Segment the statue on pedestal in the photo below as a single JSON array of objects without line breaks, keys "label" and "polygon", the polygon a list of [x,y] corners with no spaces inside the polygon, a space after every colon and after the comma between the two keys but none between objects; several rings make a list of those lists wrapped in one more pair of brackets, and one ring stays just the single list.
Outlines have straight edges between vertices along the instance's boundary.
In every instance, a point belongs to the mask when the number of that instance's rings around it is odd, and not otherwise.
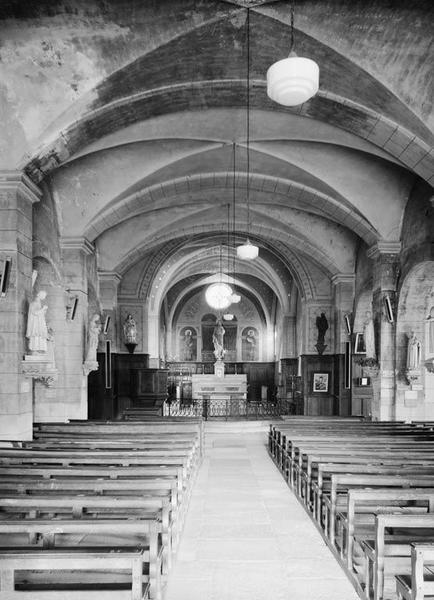
[{"label": "statue on pedestal", "polygon": [[[47,326],[45,317],[48,307],[42,303],[46,298],[47,294],[45,290],[40,290],[33,301],[29,305],[26,334],[30,354],[26,354],[22,363],[22,371],[25,377],[41,382],[50,388],[56,381],[58,376],[58,372],[55,366],[54,353],[54,331]],[[37,272],[33,270],[33,284],[36,278]]]},{"label": "statue on pedestal", "polygon": [[45,290],[39,291],[34,300],[30,303],[29,307],[26,334],[28,340],[28,344],[31,354],[46,354],[47,350],[47,345],[48,331],[45,317],[48,306],[46,305],[42,305],[42,301],[46,299],[47,294]]},{"label": "statue on pedestal", "polygon": [[420,368],[421,352],[421,345],[413,330],[409,336],[407,350],[407,370],[417,370]]},{"label": "statue on pedestal", "polygon": [[225,330],[223,326],[220,318],[219,318],[213,332],[213,336],[212,336],[214,348],[214,354],[217,360],[223,360],[225,352],[224,347],[224,340]]},{"label": "statue on pedestal", "polygon": [[85,361],[83,367],[84,374],[87,375],[94,370],[98,370],[97,354],[97,350],[99,341],[99,337],[102,327],[100,321],[100,317],[98,314],[94,314],[89,324],[88,335],[88,342],[86,356]]},{"label": "statue on pedestal", "polygon": [[317,342],[315,346],[319,354],[322,355],[324,351],[327,346],[328,345],[324,343],[326,331],[328,330],[329,326],[328,321],[324,312],[321,312],[321,315],[316,318],[316,325],[318,332]]},{"label": "statue on pedestal", "polygon": [[125,341],[125,343],[137,343],[137,330],[136,323],[134,319],[131,314],[128,314],[123,326]]},{"label": "statue on pedestal", "polygon": [[125,341],[125,345],[130,353],[131,355],[134,351],[134,350],[137,345],[137,330],[136,323],[134,319],[131,314],[128,314],[126,319],[123,325],[123,329]]}]

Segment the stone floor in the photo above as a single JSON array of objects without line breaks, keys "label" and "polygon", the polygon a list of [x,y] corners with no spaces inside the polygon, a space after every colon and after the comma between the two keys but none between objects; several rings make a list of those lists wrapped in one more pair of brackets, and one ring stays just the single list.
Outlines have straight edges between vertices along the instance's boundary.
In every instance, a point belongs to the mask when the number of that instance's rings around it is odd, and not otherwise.
[{"label": "stone floor", "polygon": [[285,483],[267,453],[266,438],[267,424],[207,423],[206,428],[206,455],[197,480],[176,561],[166,589],[165,600],[331,600],[357,600],[358,596],[339,565],[330,553],[312,522]]}]

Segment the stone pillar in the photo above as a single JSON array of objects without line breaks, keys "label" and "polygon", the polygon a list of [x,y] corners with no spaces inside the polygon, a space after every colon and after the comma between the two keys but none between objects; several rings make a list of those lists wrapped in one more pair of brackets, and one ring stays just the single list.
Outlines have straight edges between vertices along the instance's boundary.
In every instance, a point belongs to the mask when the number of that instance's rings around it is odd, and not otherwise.
[{"label": "stone pillar", "polygon": [[355,274],[350,274],[340,273],[333,276],[332,281],[334,285],[335,326],[335,353],[339,354],[343,354],[345,350],[345,342],[350,340],[346,327],[344,318],[346,314],[352,313],[353,308],[355,285]]},{"label": "stone pillar", "polygon": [[[376,380],[373,384],[374,396],[371,410],[373,419],[386,421],[395,419],[395,392],[396,378],[395,369],[396,355],[395,351],[396,335],[396,285],[398,269],[398,259],[401,248],[400,242],[380,241],[369,249],[367,255],[374,261],[373,276],[373,316],[376,339],[376,346],[380,368]],[[390,299],[395,315],[393,324],[388,320],[384,302],[387,295]]]},{"label": "stone pillar", "polygon": [[[106,335],[106,339],[112,340],[112,352],[119,352],[121,348],[118,347],[118,340],[122,346],[123,338],[122,323],[116,323],[118,296],[118,287],[121,280],[121,276],[115,272],[103,271],[98,271],[98,275],[100,295],[101,306],[104,312],[103,324],[107,317],[110,317],[110,327],[109,325]],[[116,337],[116,331],[119,331],[119,335]]]},{"label": "stone pillar", "polygon": [[[334,352],[336,355],[336,364],[339,367],[337,371],[338,383],[339,414],[343,416],[352,414],[351,393],[351,389],[353,377],[350,370],[350,388],[346,387],[345,374],[345,343],[350,342],[351,338],[346,327],[345,320],[345,315],[349,315],[353,309],[355,285],[355,274],[338,273],[332,279],[334,295]],[[352,318],[349,316],[349,322],[352,323]]]},{"label": "stone pillar", "polygon": [[144,349],[145,352],[149,353],[149,368],[159,368],[160,364],[159,355],[159,314],[149,314],[144,326],[148,328],[148,333],[147,337],[148,343],[147,349]]},{"label": "stone pillar", "polygon": [[63,349],[63,363],[62,368],[64,389],[60,390],[58,385],[59,394],[62,399],[64,419],[87,419],[87,378],[83,371],[83,364],[86,350],[88,325],[89,319],[92,315],[88,315],[88,295],[87,262],[88,257],[94,253],[94,247],[86,238],[80,237],[78,238],[61,238],[61,244],[65,285],[68,294],[77,298],[78,302],[75,318],[66,322]]},{"label": "stone pillar", "polygon": [[8,171],[0,171],[0,273],[3,272],[5,261],[9,258],[11,267],[7,289],[4,295],[0,297],[0,439],[27,440],[32,439],[33,410],[32,389],[32,379],[25,379],[22,373],[22,361],[26,348],[25,330],[27,319],[27,311],[32,292],[32,204],[40,200],[41,192],[26,175],[20,172]]},{"label": "stone pillar", "polygon": [[296,317],[294,316],[285,315],[283,318],[282,337],[282,358],[292,358],[297,357],[298,353],[298,349],[296,343]]}]

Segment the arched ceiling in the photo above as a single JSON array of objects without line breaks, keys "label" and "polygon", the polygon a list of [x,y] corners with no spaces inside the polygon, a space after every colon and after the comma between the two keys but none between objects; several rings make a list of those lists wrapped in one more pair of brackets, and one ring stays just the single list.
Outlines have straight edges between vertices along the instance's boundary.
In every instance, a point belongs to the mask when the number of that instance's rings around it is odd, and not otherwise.
[{"label": "arched ceiling", "polygon": [[[0,65],[3,136],[0,142],[0,169],[24,169],[35,182],[42,182],[56,205],[61,236],[85,237],[97,246],[99,269],[118,272],[129,281],[125,289],[148,290],[171,269],[186,280],[212,267],[213,248],[226,241],[229,229],[240,242],[248,233],[262,249],[259,266],[243,265],[239,275],[262,277],[283,303],[286,281],[294,281],[304,297],[325,294],[325,285],[312,283],[352,273],[361,242],[369,246],[379,240],[400,241],[403,212],[418,177],[434,184],[434,128],[432,68],[434,61],[431,26],[434,21],[434,7],[429,0],[381,3],[364,0],[306,0],[296,5],[296,51],[312,58],[320,65],[320,91],[310,102],[290,110],[269,101],[265,87],[265,71],[274,61],[287,55],[289,42],[289,9],[287,0],[161,0],[154,2],[111,0],[65,0],[54,4],[49,0],[5,0],[0,8]],[[246,7],[250,8],[250,78],[249,180],[247,175],[247,50]],[[250,223],[247,219],[246,191],[249,184]],[[133,286],[130,280],[133,272],[138,279]]]}]

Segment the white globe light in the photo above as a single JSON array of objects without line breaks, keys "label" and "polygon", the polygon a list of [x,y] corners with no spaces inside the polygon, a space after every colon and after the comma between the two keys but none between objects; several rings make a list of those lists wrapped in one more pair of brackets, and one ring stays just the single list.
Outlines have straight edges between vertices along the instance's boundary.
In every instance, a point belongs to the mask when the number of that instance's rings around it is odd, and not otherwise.
[{"label": "white globe light", "polygon": [[239,303],[241,300],[241,296],[238,294],[232,294],[231,298],[231,302],[234,303]]},{"label": "white globe light", "polygon": [[224,283],[214,283],[209,286],[205,292],[205,296],[207,304],[211,307],[218,310],[225,309],[229,307],[231,303],[231,297],[233,293],[232,288],[228,285]]},{"label": "white globe light", "polygon": [[224,320],[229,321],[230,321],[234,319],[234,315],[231,313],[225,313],[223,316]]},{"label": "white globe light", "polygon": [[258,247],[254,245],[247,239],[246,243],[242,245],[237,247],[237,256],[244,260],[251,260],[255,259],[258,255],[259,251]]},{"label": "white globe light", "polygon": [[299,57],[294,54],[289,57],[278,61],[269,67],[267,74],[267,94],[269,98],[278,103],[285,106],[296,106],[305,102],[317,93],[319,86],[319,68],[316,62],[308,58]]}]

